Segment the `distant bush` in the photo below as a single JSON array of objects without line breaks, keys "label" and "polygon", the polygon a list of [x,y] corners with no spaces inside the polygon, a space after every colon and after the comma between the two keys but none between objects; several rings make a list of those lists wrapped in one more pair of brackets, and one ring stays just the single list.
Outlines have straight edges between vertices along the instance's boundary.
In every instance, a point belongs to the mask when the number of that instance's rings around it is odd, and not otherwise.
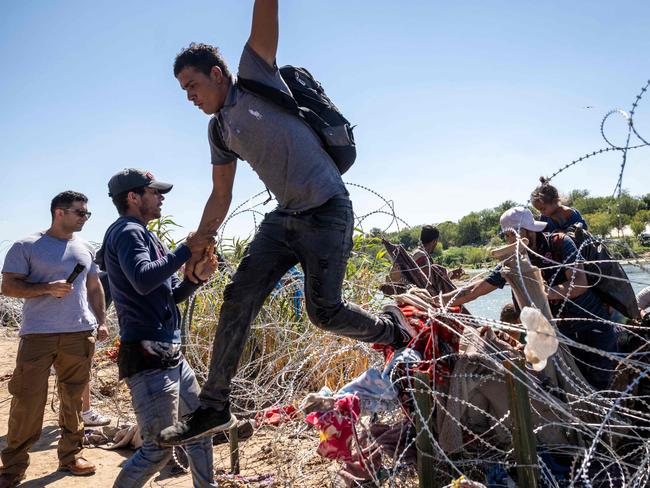
[{"label": "distant bush", "polygon": [[463,265],[464,266],[479,267],[493,262],[488,249],[484,247],[463,246],[461,247],[455,247],[445,250],[438,256],[434,258],[437,263],[449,268]]}]

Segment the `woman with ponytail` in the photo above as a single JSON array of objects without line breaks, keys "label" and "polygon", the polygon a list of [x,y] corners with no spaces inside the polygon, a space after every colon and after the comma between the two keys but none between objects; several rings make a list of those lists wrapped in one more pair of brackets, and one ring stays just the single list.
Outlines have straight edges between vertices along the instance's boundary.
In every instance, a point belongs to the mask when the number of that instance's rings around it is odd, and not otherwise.
[{"label": "woman with ponytail", "polygon": [[541,214],[540,220],[546,222],[547,226],[544,232],[563,231],[574,225],[579,224],[586,230],[588,226],[578,210],[574,208],[566,206],[561,203],[558,190],[544,177],[540,177],[541,184],[532,192],[530,197],[531,203]]}]

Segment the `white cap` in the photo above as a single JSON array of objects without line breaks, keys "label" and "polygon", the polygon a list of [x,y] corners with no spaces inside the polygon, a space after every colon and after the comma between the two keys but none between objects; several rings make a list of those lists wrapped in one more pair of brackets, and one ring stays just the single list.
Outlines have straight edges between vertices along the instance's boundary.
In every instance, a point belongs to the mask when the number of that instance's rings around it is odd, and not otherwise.
[{"label": "white cap", "polygon": [[500,225],[503,231],[509,229],[513,229],[515,230],[524,229],[537,232],[543,231],[546,227],[548,223],[535,220],[532,213],[528,208],[520,207],[513,207],[502,214],[500,218]]}]

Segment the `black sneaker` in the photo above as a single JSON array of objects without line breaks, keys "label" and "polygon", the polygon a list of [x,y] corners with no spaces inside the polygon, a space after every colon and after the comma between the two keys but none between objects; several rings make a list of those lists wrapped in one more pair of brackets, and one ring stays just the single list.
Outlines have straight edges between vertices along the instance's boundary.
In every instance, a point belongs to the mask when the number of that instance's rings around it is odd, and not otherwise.
[{"label": "black sneaker", "polygon": [[168,447],[176,445],[190,443],[209,436],[215,433],[228,430],[237,424],[237,419],[231,414],[229,404],[222,410],[217,410],[213,408],[205,407],[200,407],[192,413],[186,415],[179,421],[173,425],[162,430],[158,438],[160,446],[164,447]]},{"label": "black sneaker", "polygon": [[401,310],[395,304],[387,304],[383,306],[382,310],[390,319],[394,325],[394,340],[390,345],[394,350],[398,350],[408,346],[412,339],[418,335],[417,331],[408,321],[404,316]]}]

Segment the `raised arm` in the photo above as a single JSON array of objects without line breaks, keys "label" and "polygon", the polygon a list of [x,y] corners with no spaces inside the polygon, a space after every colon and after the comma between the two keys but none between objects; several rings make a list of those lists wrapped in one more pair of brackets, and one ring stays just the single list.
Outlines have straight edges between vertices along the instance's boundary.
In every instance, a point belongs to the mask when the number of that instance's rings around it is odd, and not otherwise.
[{"label": "raised arm", "polygon": [[256,0],[254,6],[251,33],[247,44],[272,67],[275,63],[277,51],[279,30],[278,13],[278,0]]}]

